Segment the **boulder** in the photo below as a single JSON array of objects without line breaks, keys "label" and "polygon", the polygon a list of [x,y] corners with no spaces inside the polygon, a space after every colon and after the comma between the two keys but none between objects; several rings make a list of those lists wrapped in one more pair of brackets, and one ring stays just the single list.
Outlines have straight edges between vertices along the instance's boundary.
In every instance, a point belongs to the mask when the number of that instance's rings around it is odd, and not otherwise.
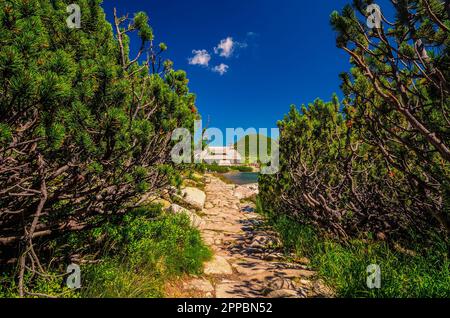
[{"label": "boulder", "polygon": [[193,208],[197,210],[202,210],[204,207],[206,198],[206,194],[202,191],[196,188],[190,187],[186,187],[185,189],[181,190],[181,200],[188,205]]}]

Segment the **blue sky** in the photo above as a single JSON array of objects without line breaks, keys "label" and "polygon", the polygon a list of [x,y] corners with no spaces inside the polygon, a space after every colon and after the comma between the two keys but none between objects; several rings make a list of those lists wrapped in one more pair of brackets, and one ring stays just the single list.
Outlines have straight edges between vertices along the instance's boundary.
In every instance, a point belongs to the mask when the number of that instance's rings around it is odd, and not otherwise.
[{"label": "blue sky", "polygon": [[[335,35],[330,26],[329,17],[334,9],[340,10],[352,0],[322,0],[310,1],[288,0],[229,0],[225,1],[197,0],[137,0],[117,1],[105,0],[103,6],[110,22],[112,19],[112,11],[115,6],[120,14],[144,11],[149,15],[157,43],[164,42],[169,46],[166,56],[175,62],[175,68],[186,70],[190,81],[190,88],[197,96],[197,105],[204,121],[204,126],[209,121],[210,126],[222,129],[242,127],[269,128],[276,127],[276,122],[287,113],[291,104],[299,105],[311,102],[318,97],[328,101],[334,92],[341,96],[338,74],[349,69],[348,56],[335,46]],[[134,45],[139,45],[137,40]]]}]

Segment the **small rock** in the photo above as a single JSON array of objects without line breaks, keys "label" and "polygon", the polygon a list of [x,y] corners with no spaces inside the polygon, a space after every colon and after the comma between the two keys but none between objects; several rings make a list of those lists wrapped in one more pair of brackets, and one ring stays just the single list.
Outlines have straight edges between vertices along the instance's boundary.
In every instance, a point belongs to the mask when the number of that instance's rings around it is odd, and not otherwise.
[{"label": "small rock", "polygon": [[265,251],[263,249],[259,248],[249,247],[247,247],[242,249],[242,253],[246,254],[247,255],[256,255],[261,254]]},{"label": "small rock", "polygon": [[179,191],[178,190],[177,188],[173,186],[169,186],[167,189],[167,192],[170,194],[175,194]]},{"label": "small rock", "polygon": [[299,282],[301,284],[307,286],[311,285],[312,283],[311,281],[303,279],[300,279]]},{"label": "small rock", "polygon": [[280,245],[280,241],[277,238],[268,236],[266,235],[258,235],[253,238],[252,247],[253,245],[253,244],[258,245],[262,247],[270,247]]},{"label": "small rock", "polygon": [[382,232],[378,232],[376,235],[377,239],[383,241],[387,240],[386,239],[386,235]]},{"label": "small rock", "polygon": [[293,281],[293,285],[294,284],[296,290],[304,290],[313,291],[314,289],[314,285],[313,281],[304,279],[297,280],[297,279]]}]

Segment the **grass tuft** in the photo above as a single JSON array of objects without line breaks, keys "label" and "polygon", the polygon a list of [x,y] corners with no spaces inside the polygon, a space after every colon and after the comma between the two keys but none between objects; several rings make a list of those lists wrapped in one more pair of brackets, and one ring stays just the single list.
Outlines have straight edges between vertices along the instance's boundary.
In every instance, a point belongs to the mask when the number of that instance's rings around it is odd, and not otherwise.
[{"label": "grass tuft", "polygon": [[[108,235],[110,244],[114,243],[114,248],[106,253],[101,263],[89,266],[86,270],[87,274],[85,280],[87,285],[81,294],[85,297],[130,297],[137,298],[164,297],[164,284],[169,280],[184,274],[200,274],[203,269],[203,262],[211,258],[211,252],[202,241],[199,231],[191,227],[189,218],[183,214],[165,214],[156,220],[149,220],[145,214],[126,216],[121,227],[105,228],[104,233]],[[114,251],[118,251],[118,255],[114,256]]]}]

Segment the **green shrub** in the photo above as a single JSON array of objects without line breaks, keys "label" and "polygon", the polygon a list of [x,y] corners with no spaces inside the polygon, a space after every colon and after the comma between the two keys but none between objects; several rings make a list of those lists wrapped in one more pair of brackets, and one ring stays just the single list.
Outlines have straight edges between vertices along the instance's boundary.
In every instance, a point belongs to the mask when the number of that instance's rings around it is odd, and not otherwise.
[{"label": "green shrub", "polygon": [[84,278],[85,286],[82,290],[82,296],[87,297],[164,297],[164,283],[168,280],[183,274],[200,274],[202,270],[202,265],[204,261],[210,258],[211,254],[209,250],[202,242],[199,231],[191,227],[189,218],[185,215],[163,214],[153,219],[153,211],[142,210],[126,216],[122,222],[118,225],[105,226],[100,233],[97,233],[100,237],[106,235],[106,248],[104,256],[100,263],[90,265],[83,269],[85,273]]},{"label": "green shrub", "polygon": [[[164,284],[168,281],[184,274],[201,274],[203,267],[203,262],[211,258],[211,253],[201,240],[200,232],[191,226],[188,216],[183,214],[170,214],[162,213],[161,206],[155,205],[136,209],[122,218],[117,216],[108,223],[99,228],[58,238],[51,246],[54,259],[64,258],[70,252],[77,251],[92,263],[80,264],[81,270],[82,288],[78,290],[71,290],[65,287],[63,275],[66,269],[60,263],[49,270],[45,277],[38,276],[33,279],[28,272],[25,277],[27,289],[33,294],[43,294],[60,297],[164,297]],[[0,280],[0,297],[19,297],[18,290],[13,271],[1,273]],[[98,257],[88,257],[97,253]]]}]

